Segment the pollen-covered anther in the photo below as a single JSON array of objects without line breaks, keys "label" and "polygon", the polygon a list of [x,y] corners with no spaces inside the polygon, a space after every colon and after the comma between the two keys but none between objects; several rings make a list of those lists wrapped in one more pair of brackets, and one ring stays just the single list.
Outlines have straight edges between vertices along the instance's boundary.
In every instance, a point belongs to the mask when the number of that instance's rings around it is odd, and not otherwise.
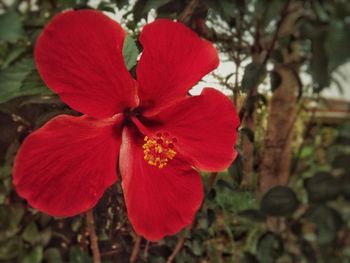
[{"label": "pollen-covered anther", "polygon": [[144,137],[144,142],[143,146],[144,158],[150,165],[156,166],[159,168],[163,168],[168,164],[169,160],[173,159],[176,155],[176,151],[174,149],[174,144],[177,140],[175,138],[171,139],[167,138],[169,134],[166,132],[164,133],[157,133],[155,138],[151,138],[147,136]]}]

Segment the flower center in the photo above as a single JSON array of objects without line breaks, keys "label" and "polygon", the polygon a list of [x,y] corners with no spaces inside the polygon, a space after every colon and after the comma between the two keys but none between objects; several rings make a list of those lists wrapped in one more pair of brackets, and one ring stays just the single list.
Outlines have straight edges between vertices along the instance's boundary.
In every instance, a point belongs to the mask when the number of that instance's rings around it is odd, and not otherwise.
[{"label": "flower center", "polygon": [[177,141],[176,138],[168,139],[169,134],[166,132],[163,133],[157,133],[156,137],[150,138],[146,135],[144,139],[145,143],[143,145],[144,159],[151,165],[159,167],[157,168],[162,168],[168,164],[168,161],[174,158],[177,152],[174,149],[174,145]]}]

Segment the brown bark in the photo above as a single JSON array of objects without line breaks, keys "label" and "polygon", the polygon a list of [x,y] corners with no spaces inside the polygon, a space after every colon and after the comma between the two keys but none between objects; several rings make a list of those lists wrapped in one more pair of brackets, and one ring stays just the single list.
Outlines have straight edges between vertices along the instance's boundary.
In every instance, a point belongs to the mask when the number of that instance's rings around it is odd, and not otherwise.
[{"label": "brown bark", "polygon": [[297,94],[299,85],[298,80],[292,70],[282,65],[280,65],[275,68],[276,72],[280,75],[282,80],[280,85],[274,92],[271,101],[268,120],[268,126],[264,144],[264,148],[258,176],[259,188],[259,194],[260,196],[271,188],[277,185],[287,185],[290,173],[291,157],[291,144],[294,132]]},{"label": "brown bark", "polygon": [[[243,164],[243,174],[242,187],[252,187],[254,180],[254,145],[245,133],[242,137]],[[269,59],[271,54],[275,47],[279,34],[284,22],[287,17],[290,2],[291,1],[287,0],[285,4],[280,18],[277,24],[277,26],[271,42],[269,46],[266,51],[266,54],[264,58],[261,63],[261,67],[265,67]],[[253,48],[252,59],[254,63],[260,64],[261,44],[261,34],[258,20],[256,26],[256,31]],[[243,114],[242,122],[242,126],[251,130],[254,131],[255,125],[256,117],[255,104],[250,114]],[[248,100],[250,96],[255,96],[258,94],[257,90],[258,86],[252,88],[252,92],[248,96]]]}]

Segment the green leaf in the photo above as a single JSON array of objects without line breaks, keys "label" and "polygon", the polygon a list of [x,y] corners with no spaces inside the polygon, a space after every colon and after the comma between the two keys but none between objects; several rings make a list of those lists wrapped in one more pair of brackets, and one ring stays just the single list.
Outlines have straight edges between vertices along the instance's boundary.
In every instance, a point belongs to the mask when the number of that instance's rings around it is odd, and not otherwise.
[{"label": "green leaf", "polygon": [[210,189],[210,190],[207,195],[208,200],[214,200],[215,199],[217,194],[215,189],[214,188]]},{"label": "green leaf", "polygon": [[13,237],[19,230],[19,224],[24,214],[24,210],[22,206],[18,205],[14,205],[10,206],[0,206],[0,241],[1,241],[10,237]]},{"label": "green leaf", "polygon": [[102,2],[104,1],[100,2],[97,8],[99,10],[108,12],[115,13],[115,10],[112,4],[107,2]]},{"label": "green leaf", "polygon": [[216,183],[216,187],[220,189],[226,189],[230,191],[234,191],[235,189],[228,181],[221,179],[219,179]]},{"label": "green leaf", "polygon": [[283,244],[281,237],[280,237],[275,234],[269,232],[267,233],[266,233],[259,239],[257,249],[257,257],[260,262],[267,263],[274,263],[282,254],[284,249]]},{"label": "green leaf", "polygon": [[207,218],[209,227],[215,222],[216,216],[215,211],[212,209],[208,208],[207,211]]},{"label": "green leaf", "polygon": [[129,4],[128,1],[129,0],[115,0],[115,1],[117,5],[118,9],[120,9]]},{"label": "green leaf", "polygon": [[241,263],[259,263],[259,262],[256,257],[256,256],[249,252],[244,252],[243,258]]},{"label": "green leaf", "polygon": [[295,193],[291,188],[284,186],[276,186],[268,191],[263,197],[261,201],[260,207],[262,212],[266,215],[273,216],[281,216],[288,217],[292,215],[298,207],[299,202]]},{"label": "green leaf", "polygon": [[237,13],[236,10],[238,10],[237,2],[236,1],[224,0],[219,1],[211,0],[206,0],[204,1],[207,6],[219,14],[224,20],[229,21],[233,18],[234,18]]},{"label": "green leaf", "polygon": [[339,66],[349,61],[350,57],[350,51],[349,47],[350,39],[350,25],[345,23],[339,22],[333,22],[330,26],[328,31],[327,38],[325,41],[325,49],[327,52],[329,60],[329,67],[330,71],[335,70]]},{"label": "green leaf", "polygon": [[24,29],[23,31],[21,19],[19,15],[16,11],[12,10],[9,11],[1,15],[0,16],[0,41],[3,40],[3,41],[14,42],[21,38],[25,36]]},{"label": "green leaf", "polygon": [[280,86],[282,81],[282,77],[280,75],[277,71],[274,71],[270,72],[270,79],[271,91],[273,92]]},{"label": "green leaf", "polygon": [[264,222],[266,219],[265,215],[261,213],[262,212],[256,209],[247,209],[242,211],[237,214],[241,217],[249,219],[256,222]]},{"label": "green leaf", "polygon": [[63,263],[63,260],[60,253],[60,250],[56,248],[48,248],[44,253],[44,258],[47,263]]},{"label": "green leaf", "polygon": [[350,172],[350,154],[340,154],[336,156],[332,163],[332,167],[335,169],[339,170],[343,172]]},{"label": "green leaf", "polygon": [[41,227],[46,227],[51,221],[52,219],[53,218],[43,213],[40,214],[39,223]]},{"label": "green leaf", "polygon": [[252,96],[248,96],[247,99],[246,112],[248,116],[253,116],[251,115],[255,112],[256,108],[261,108],[266,106],[267,105],[267,101],[266,97],[262,94],[258,93],[257,95]]},{"label": "green leaf", "polygon": [[286,0],[257,0],[255,3],[255,15],[259,23],[262,27],[266,27],[268,26],[270,22],[278,20],[282,14],[282,12],[286,2]]},{"label": "green leaf", "polygon": [[306,179],[305,184],[306,190],[308,194],[308,197],[311,202],[324,202],[329,200],[333,200],[337,198],[340,192],[340,188],[339,181],[333,176],[329,173],[325,172],[320,172],[315,174],[312,178]]},{"label": "green leaf", "polygon": [[72,231],[76,233],[81,227],[82,225],[82,218],[79,216],[78,216],[74,218],[71,224],[71,227]]},{"label": "green leaf", "polygon": [[226,209],[234,212],[237,213],[243,210],[250,209],[255,209],[257,206],[256,198],[255,196],[255,192],[237,189],[233,192],[225,191],[219,191],[218,190],[216,199],[219,204]]},{"label": "green leaf", "polygon": [[0,260],[9,260],[14,258],[18,255],[19,255],[22,250],[23,245],[22,242],[19,237],[14,237],[9,239],[1,241],[0,244]]},{"label": "green leaf", "polygon": [[125,64],[128,70],[132,69],[136,64],[138,55],[139,55],[139,52],[135,42],[131,36],[129,35],[127,35],[124,41],[123,48],[123,55]]},{"label": "green leaf", "polygon": [[208,229],[209,225],[209,222],[207,218],[206,217],[202,217],[198,219],[198,227],[204,229]]},{"label": "green leaf", "polygon": [[28,47],[26,46],[20,46],[16,45],[15,47],[11,48],[9,52],[5,58],[2,64],[2,68],[6,68],[7,67],[16,60],[22,55],[26,52]]},{"label": "green leaf", "polygon": [[195,238],[192,242],[191,247],[191,249],[194,255],[197,256],[201,256],[203,252],[203,249],[201,243],[196,239]]},{"label": "green leaf", "polygon": [[275,63],[278,64],[282,64],[284,61],[283,54],[281,49],[275,49],[277,50],[273,50],[270,55],[270,60]]},{"label": "green leaf", "polygon": [[241,85],[241,89],[243,92],[247,92],[251,90],[253,88],[257,86],[262,82],[265,77],[266,73],[266,71],[265,67],[259,64],[253,63],[249,63],[245,68],[245,69]]},{"label": "green leaf", "polygon": [[83,251],[79,249],[80,248],[76,246],[69,248],[69,262],[72,263],[92,263],[92,259],[91,258],[88,254]]},{"label": "green leaf", "polygon": [[0,94],[0,104],[8,101],[12,99],[20,96],[35,95],[48,95],[52,93],[43,83],[39,75],[36,70],[34,62],[32,58],[25,58],[18,62],[12,66],[0,71],[0,81],[1,85]]},{"label": "green leaf", "polygon": [[23,234],[22,235],[23,240],[31,244],[35,244],[38,241],[39,237],[39,233],[38,228],[35,222],[33,221],[29,223],[24,230]]},{"label": "green leaf", "polygon": [[329,62],[329,58],[327,55],[324,43],[325,43],[325,37],[326,36],[322,35],[312,40],[312,46],[311,51],[312,55],[310,63],[310,72],[312,76],[312,78],[316,85],[315,87],[315,91],[319,92],[320,91],[324,88],[329,86],[330,82]]},{"label": "green leaf", "polygon": [[234,182],[234,186],[238,186],[237,187],[240,185],[243,178],[243,161],[242,156],[240,152],[238,152],[238,154],[236,158],[233,163],[229,166],[228,171],[229,173],[232,177]]},{"label": "green leaf", "polygon": [[25,255],[23,259],[22,258],[21,263],[41,263],[43,258],[43,247],[41,246],[36,246],[31,250],[29,254]]},{"label": "green leaf", "polygon": [[[17,149],[14,145],[16,145],[15,140],[18,135],[17,132],[18,124],[16,124],[11,116],[11,114],[0,111],[0,121],[1,125],[0,134],[0,164],[1,162],[0,169],[0,178],[9,178],[12,173],[13,163],[14,159]],[[3,186],[3,190],[0,189],[0,194],[8,194],[8,190],[4,187],[3,183],[0,179],[0,188],[2,184]]]},{"label": "green leaf", "polygon": [[48,245],[50,241],[52,236],[52,232],[50,227],[49,227],[45,229],[39,233],[40,244],[43,246],[44,246]]},{"label": "green leaf", "polygon": [[152,9],[156,9],[170,2],[170,0],[137,0],[134,6],[133,10],[134,22],[136,23],[140,21],[141,19],[142,18],[147,16],[148,12]]},{"label": "green leaf", "polygon": [[158,18],[177,19],[180,14],[186,7],[187,6],[187,2],[182,0],[172,0],[167,3],[168,4],[163,5],[156,9]]},{"label": "green leaf", "polygon": [[346,174],[342,176],[341,181],[341,190],[342,194],[346,200],[350,200],[350,173],[348,174]]},{"label": "green leaf", "polygon": [[312,205],[306,212],[303,217],[311,222],[316,225],[318,239],[317,240],[319,244],[324,245],[328,245],[332,243],[336,240],[337,235],[337,231],[342,227],[342,221],[341,217],[337,211],[331,208],[324,205]]}]

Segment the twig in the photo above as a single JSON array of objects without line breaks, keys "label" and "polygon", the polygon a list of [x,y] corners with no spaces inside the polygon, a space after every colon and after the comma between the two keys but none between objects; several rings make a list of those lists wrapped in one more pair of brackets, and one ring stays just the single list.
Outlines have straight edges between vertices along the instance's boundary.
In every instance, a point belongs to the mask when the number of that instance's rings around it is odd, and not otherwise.
[{"label": "twig", "polygon": [[209,191],[212,189],[215,184],[217,176],[218,176],[218,172],[213,172],[209,175],[208,182]]},{"label": "twig", "polygon": [[[290,1],[291,0],[287,0],[282,12],[281,17],[277,24],[276,29],[274,33],[273,38],[262,63],[261,62],[261,67],[265,67],[269,58],[270,58],[271,54],[275,47],[275,44],[278,38],[278,35],[280,31],[280,29],[287,15]],[[246,97],[242,107],[239,112],[239,116],[241,121],[245,117],[248,103],[254,95],[256,95],[257,86],[252,88],[251,88],[249,92]],[[258,38],[259,34],[258,35],[259,30],[257,28],[257,33],[256,38]],[[259,43],[258,42],[255,38],[255,43]]]},{"label": "twig", "polygon": [[101,263],[101,258],[99,249],[98,244],[98,240],[95,229],[95,224],[94,220],[93,209],[92,209],[87,212],[86,211],[86,216],[87,228],[89,233],[90,239],[90,246],[92,251],[93,257],[93,262],[96,263]]},{"label": "twig", "polygon": [[135,241],[132,252],[130,258],[129,262],[131,263],[135,263],[137,259],[140,248],[140,246],[142,238],[141,236],[137,235]]},{"label": "twig", "polygon": [[19,123],[27,127],[31,127],[31,124],[26,120],[20,116],[13,113],[12,115],[11,113],[12,120],[17,123]]},{"label": "twig", "polygon": [[147,259],[148,257],[148,253],[150,241],[147,240],[146,245],[144,249],[144,258]]},{"label": "twig", "polygon": [[110,256],[116,254],[117,254],[123,251],[123,249],[119,248],[117,249],[115,249],[101,253],[101,256]]},{"label": "twig", "polygon": [[[175,248],[174,250],[168,258],[167,261],[167,263],[172,263],[176,257],[177,255],[181,250],[185,242],[186,238],[186,236],[184,232],[180,238],[179,238]],[[189,226],[192,227],[192,226],[193,225]]]},{"label": "twig", "polygon": [[237,107],[238,103],[239,92],[238,81],[239,83],[238,76],[239,78],[238,74],[240,67],[241,61],[239,60],[236,61],[236,65],[235,82],[233,92],[233,102],[236,107]]},{"label": "twig", "polygon": [[[241,64],[240,51],[237,49],[235,62],[236,66],[235,81],[233,93],[233,101],[235,106],[237,106],[238,98],[239,94],[238,79],[240,66]],[[239,24],[237,28],[237,34],[238,42],[238,46],[241,46],[242,44],[243,39],[242,38],[242,26],[244,18],[243,19],[243,14],[240,10],[239,15]]]},{"label": "twig", "polygon": [[193,14],[196,7],[199,1],[197,0],[190,0],[189,2],[183,11],[179,16],[178,20],[183,23],[186,24],[189,22],[188,20],[192,15]]},{"label": "twig", "polygon": [[275,47],[275,44],[277,40],[278,36],[279,33],[282,25],[286,17],[288,12],[288,8],[290,3],[290,0],[288,0],[288,2],[287,0],[283,9],[281,17],[277,24],[276,30],[273,36],[273,38],[271,42],[271,44],[268,50],[267,51],[266,55],[262,64],[265,66],[272,52]]}]

